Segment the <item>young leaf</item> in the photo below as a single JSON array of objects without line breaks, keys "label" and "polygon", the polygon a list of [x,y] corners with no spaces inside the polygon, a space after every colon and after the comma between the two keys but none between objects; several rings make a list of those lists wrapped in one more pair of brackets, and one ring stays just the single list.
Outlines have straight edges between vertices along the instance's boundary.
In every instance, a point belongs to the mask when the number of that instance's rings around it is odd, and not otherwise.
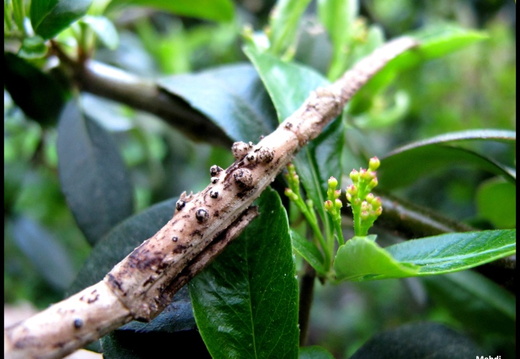
[{"label": "young leaf", "polygon": [[216,21],[229,21],[233,19],[234,15],[233,1],[228,0],[177,0],[173,1],[155,0],[113,0],[110,6],[117,5],[121,6],[136,5],[140,6],[151,7],[179,15]]},{"label": "young leaf", "polygon": [[419,267],[409,263],[402,263],[394,259],[390,254],[368,237],[354,237],[348,241],[338,249],[334,262],[334,267],[336,274],[336,278],[341,281],[344,280],[358,281],[389,278],[398,278],[418,275]]},{"label": "young leaf", "polygon": [[270,41],[271,43],[270,52],[276,55],[283,55],[295,42],[300,19],[310,0],[279,0],[272,12],[270,22]]},{"label": "young leaf", "polygon": [[119,43],[119,36],[115,27],[113,23],[107,18],[103,16],[98,16],[86,15],[79,21],[85,24],[94,31],[98,39],[108,48],[112,50],[116,49]]},{"label": "young leaf", "polygon": [[90,244],[94,244],[115,225],[132,214],[133,210],[133,190],[130,175],[122,159],[114,141],[106,131],[93,121],[83,115],[77,105],[73,102],[69,102],[62,112],[58,129],[58,136],[57,147],[59,159],[59,173],[61,185],[68,204],[80,228],[85,235]]},{"label": "young leaf", "polygon": [[251,141],[257,142],[260,136],[270,133],[276,126],[270,101],[262,86],[255,70],[250,65],[237,64],[209,70],[196,74],[176,75],[159,80],[158,84],[166,91],[175,96],[179,96],[188,102],[191,106],[205,115],[225,131],[232,140]]},{"label": "young leaf", "polygon": [[407,51],[389,62],[387,65],[372,78],[368,82],[353,98],[349,109],[350,113],[362,113],[367,107],[374,95],[378,93],[391,83],[392,83],[399,73],[418,65],[429,60],[441,57],[487,38],[485,34],[479,31],[463,29],[455,25],[445,24],[441,24],[423,29],[410,34],[405,34],[415,38],[420,42],[420,46],[413,50]]},{"label": "young leaf", "polygon": [[407,241],[387,247],[386,251],[398,261],[412,263],[420,267],[418,274],[423,275],[447,273],[471,268],[516,253],[516,230],[490,230],[488,231],[453,233]]},{"label": "young leaf", "polygon": [[491,231],[453,233],[402,242],[383,249],[368,237],[355,237],[339,248],[334,264],[337,280],[351,280],[355,281],[429,275],[449,273],[471,268],[516,253],[516,244],[515,240],[516,230],[493,230]]},{"label": "young leaf", "polygon": [[298,291],[287,216],[279,197],[274,191],[267,189],[258,200],[260,215],[246,229],[212,264],[190,282],[190,292],[197,324],[208,349],[214,359],[223,358],[296,358],[298,354],[297,299]]},{"label": "young leaf", "polygon": [[316,271],[320,275],[324,275],[326,271],[324,265],[324,259],[322,254],[314,243],[301,236],[297,231],[291,230],[292,245],[295,251],[305,259]]},{"label": "young leaf", "polygon": [[45,39],[49,39],[53,37],[84,15],[85,15],[93,0],[42,0],[31,2],[31,8],[30,15],[32,26],[35,32],[43,38]]}]

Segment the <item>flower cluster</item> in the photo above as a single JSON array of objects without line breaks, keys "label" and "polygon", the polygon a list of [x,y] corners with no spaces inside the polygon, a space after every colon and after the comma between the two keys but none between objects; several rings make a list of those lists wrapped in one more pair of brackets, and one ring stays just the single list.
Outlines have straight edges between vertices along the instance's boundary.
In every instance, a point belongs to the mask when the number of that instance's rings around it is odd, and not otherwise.
[{"label": "flower cluster", "polygon": [[354,228],[356,236],[367,236],[369,228],[373,225],[374,221],[382,214],[382,208],[381,199],[375,196],[370,192],[378,183],[376,171],[380,164],[378,157],[374,157],[369,160],[369,169],[352,170],[350,174],[353,184],[349,185],[346,190],[346,198],[351,204],[354,220]]}]

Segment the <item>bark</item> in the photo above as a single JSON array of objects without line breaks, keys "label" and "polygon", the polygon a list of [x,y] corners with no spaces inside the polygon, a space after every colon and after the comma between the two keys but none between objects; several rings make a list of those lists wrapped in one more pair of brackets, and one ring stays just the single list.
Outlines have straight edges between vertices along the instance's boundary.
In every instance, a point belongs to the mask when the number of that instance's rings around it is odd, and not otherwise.
[{"label": "bark", "polygon": [[406,36],[386,44],[358,63],[339,80],[327,87],[315,90],[299,109],[282,123],[274,132],[264,138],[257,144],[238,142],[231,147],[236,160],[227,170],[214,166],[210,169],[211,183],[202,191],[196,194],[182,194],[176,205],[176,210],[172,219],[152,237],[145,241],[110,271],[102,281],[24,321],[6,329],[4,333],[5,358],[59,358],[83,346],[132,319],[151,320],[167,305],[177,287],[175,283],[183,276],[187,280],[191,277],[190,270],[193,266],[202,268],[206,263],[198,257],[202,254],[207,262],[219,251],[212,252],[212,243],[220,243],[223,236],[229,241],[252,220],[250,205],[274,179],[300,148],[319,135],[325,126],[340,114],[345,104],[363,84],[376,73],[390,60],[401,53],[417,45],[416,41]]}]

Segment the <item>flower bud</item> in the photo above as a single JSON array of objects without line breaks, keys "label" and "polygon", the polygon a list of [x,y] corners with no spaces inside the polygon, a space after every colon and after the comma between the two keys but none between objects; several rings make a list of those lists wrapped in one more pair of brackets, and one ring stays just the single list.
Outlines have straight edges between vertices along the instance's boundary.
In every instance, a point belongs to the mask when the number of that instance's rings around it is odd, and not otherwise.
[{"label": "flower bud", "polygon": [[369,170],[371,171],[375,171],[379,168],[380,164],[380,160],[376,157],[375,156],[371,158],[370,157],[369,164]]}]

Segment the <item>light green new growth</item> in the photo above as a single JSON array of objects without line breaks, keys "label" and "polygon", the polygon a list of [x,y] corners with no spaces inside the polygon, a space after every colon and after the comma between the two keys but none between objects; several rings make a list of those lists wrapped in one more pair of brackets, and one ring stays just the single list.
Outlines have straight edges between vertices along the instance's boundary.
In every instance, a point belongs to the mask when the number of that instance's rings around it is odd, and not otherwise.
[{"label": "light green new growth", "polygon": [[376,174],[376,170],[380,165],[380,160],[376,156],[369,160],[369,169],[352,170],[350,174],[353,184],[349,185],[346,190],[346,197],[352,208],[354,223],[355,236],[366,236],[376,219],[381,215],[382,211],[381,199],[373,195],[370,191],[377,186],[378,182]]}]

